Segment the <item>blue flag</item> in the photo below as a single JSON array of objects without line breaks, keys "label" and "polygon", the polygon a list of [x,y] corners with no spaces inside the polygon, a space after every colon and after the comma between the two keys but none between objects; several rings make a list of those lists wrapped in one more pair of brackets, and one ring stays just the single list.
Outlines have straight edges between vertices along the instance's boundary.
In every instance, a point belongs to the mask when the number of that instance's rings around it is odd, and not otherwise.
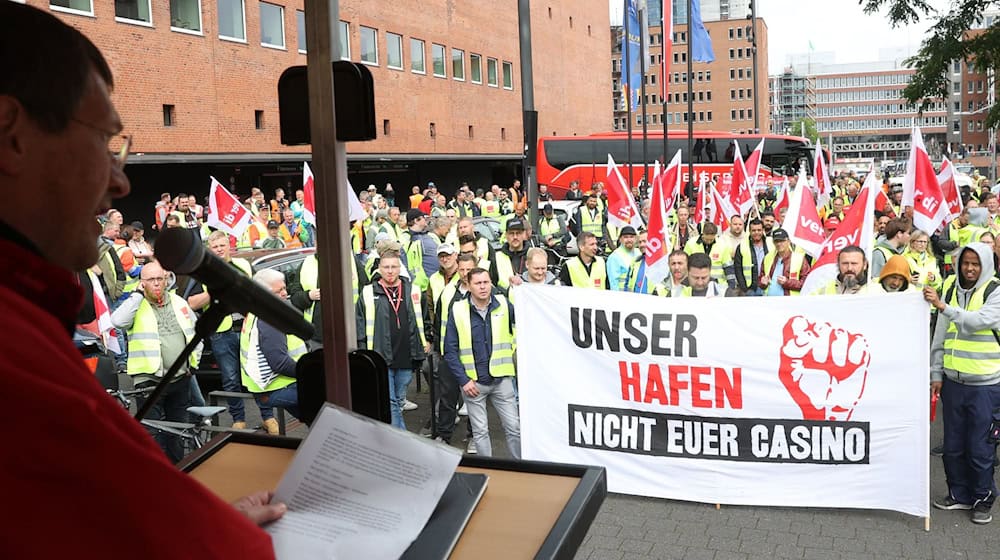
[{"label": "blue flag", "polygon": [[689,4],[691,8],[689,30],[690,34],[689,41],[690,55],[693,61],[700,62],[712,62],[715,60],[714,51],[711,39],[703,22],[700,10],[700,0],[695,0]]},{"label": "blue flag", "polygon": [[[623,18],[624,30],[622,41],[622,69],[623,81],[622,86],[624,93],[623,100],[631,105],[631,111],[636,111],[639,105],[642,81],[642,54],[640,46],[640,34],[642,30],[639,20],[636,0],[629,0],[627,12]],[[629,54],[627,63],[625,58],[626,42],[628,43]]]}]

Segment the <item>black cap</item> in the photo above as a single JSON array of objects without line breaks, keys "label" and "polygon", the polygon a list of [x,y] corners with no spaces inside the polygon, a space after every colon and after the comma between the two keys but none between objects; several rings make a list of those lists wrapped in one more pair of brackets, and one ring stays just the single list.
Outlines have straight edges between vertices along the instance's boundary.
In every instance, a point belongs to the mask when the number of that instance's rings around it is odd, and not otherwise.
[{"label": "black cap", "polygon": [[547,214],[553,212],[553,207],[551,203],[546,203],[543,207],[543,212]]},{"label": "black cap", "polygon": [[267,224],[268,229],[273,228],[278,228],[280,224],[276,221],[272,220],[269,220]]},{"label": "black cap", "polygon": [[772,241],[785,241],[789,240],[789,236],[786,230],[781,228],[778,228],[772,231]]},{"label": "black cap", "polygon": [[408,224],[413,224],[418,218],[426,217],[425,213],[418,209],[411,209],[407,211],[406,218]]},{"label": "black cap", "polygon": [[620,236],[631,235],[635,236],[637,233],[634,227],[630,226],[626,226],[621,229],[619,237]]},{"label": "black cap", "polygon": [[131,223],[132,228],[139,231],[144,231],[144,227],[141,221],[135,221]]},{"label": "black cap", "polygon": [[520,230],[522,231],[526,229],[524,221],[518,218],[512,218],[507,225],[507,231],[516,230]]}]

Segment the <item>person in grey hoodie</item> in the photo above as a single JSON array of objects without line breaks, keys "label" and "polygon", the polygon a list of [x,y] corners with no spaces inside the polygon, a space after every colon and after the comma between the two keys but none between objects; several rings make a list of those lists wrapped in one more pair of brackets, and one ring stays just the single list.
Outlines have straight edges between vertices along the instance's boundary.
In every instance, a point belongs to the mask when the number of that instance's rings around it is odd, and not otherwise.
[{"label": "person in grey hoodie", "polygon": [[985,243],[971,242],[959,252],[957,275],[949,278],[944,283],[941,296],[931,287],[924,287],[924,298],[939,311],[931,348],[931,392],[942,397],[944,432],[943,460],[949,492],[947,496],[933,501],[936,508],[950,510],[972,510],[971,521],[984,525],[992,520],[991,509],[998,491],[994,479],[994,463],[1000,419],[1000,335],[996,330],[1000,325],[1000,283],[994,278],[992,248]]}]

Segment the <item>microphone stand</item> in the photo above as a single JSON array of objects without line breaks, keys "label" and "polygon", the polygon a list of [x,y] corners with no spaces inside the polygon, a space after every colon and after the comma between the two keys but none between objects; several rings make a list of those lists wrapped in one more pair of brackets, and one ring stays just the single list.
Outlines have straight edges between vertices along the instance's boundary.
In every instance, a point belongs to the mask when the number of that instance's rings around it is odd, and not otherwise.
[{"label": "microphone stand", "polygon": [[195,323],[195,335],[172,364],[155,389],[149,396],[134,417],[138,421],[143,420],[149,411],[169,385],[195,348],[208,337],[217,331],[221,323],[231,312],[222,301],[225,290],[221,290],[219,297],[213,296],[209,307]]}]

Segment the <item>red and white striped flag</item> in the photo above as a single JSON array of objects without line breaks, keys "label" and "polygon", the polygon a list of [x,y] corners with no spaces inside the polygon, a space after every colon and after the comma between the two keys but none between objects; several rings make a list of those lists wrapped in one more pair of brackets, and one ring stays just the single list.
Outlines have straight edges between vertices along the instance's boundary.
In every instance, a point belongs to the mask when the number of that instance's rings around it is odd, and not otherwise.
[{"label": "red and white striped flag", "polygon": [[210,177],[211,181],[209,200],[209,214],[205,224],[211,227],[225,232],[237,238],[241,236],[245,229],[251,225],[253,218],[249,210],[245,208],[238,198],[233,195],[213,177]]},{"label": "red and white striped flag", "polygon": [[792,243],[813,257],[817,257],[820,252],[825,236],[813,197],[804,174],[799,174],[796,189],[789,197],[788,210],[781,227],[786,230]]},{"label": "red and white striped flag", "polygon": [[645,249],[646,278],[653,283],[658,283],[669,274],[668,257],[673,245],[670,228],[667,219],[667,215],[679,190],[681,181],[681,152],[679,149],[663,173],[659,174],[654,181],[650,212],[647,245]]},{"label": "red and white striped flag", "polygon": [[776,202],[772,210],[773,214],[777,219],[780,210],[783,208],[787,209],[789,205],[789,195],[790,187],[788,177],[785,176],[780,187],[781,191],[778,195]]},{"label": "red and white striped flag", "polygon": [[732,167],[732,184],[729,193],[729,199],[733,206],[741,215],[746,213],[753,207],[753,197],[751,189],[751,180],[743,159],[740,152],[738,141],[734,141],[735,146],[733,166]]},{"label": "red and white striped flag", "polygon": [[739,211],[724,197],[723,197],[713,185],[709,187],[712,193],[713,205],[713,213],[711,217],[712,223],[719,227],[720,232],[726,231],[729,227],[730,219],[735,216],[739,215]]},{"label": "red and white striped flag", "polygon": [[817,205],[822,206],[827,204],[832,196],[833,190],[821,145],[821,141],[817,139],[813,171],[817,195]]},{"label": "red and white striped flag", "polygon": [[755,192],[759,175],[763,149],[765,140],[762,138],[757,146],[746,159],[745,164],[745,168],[748,174],[748,184],[751,193]]}]

